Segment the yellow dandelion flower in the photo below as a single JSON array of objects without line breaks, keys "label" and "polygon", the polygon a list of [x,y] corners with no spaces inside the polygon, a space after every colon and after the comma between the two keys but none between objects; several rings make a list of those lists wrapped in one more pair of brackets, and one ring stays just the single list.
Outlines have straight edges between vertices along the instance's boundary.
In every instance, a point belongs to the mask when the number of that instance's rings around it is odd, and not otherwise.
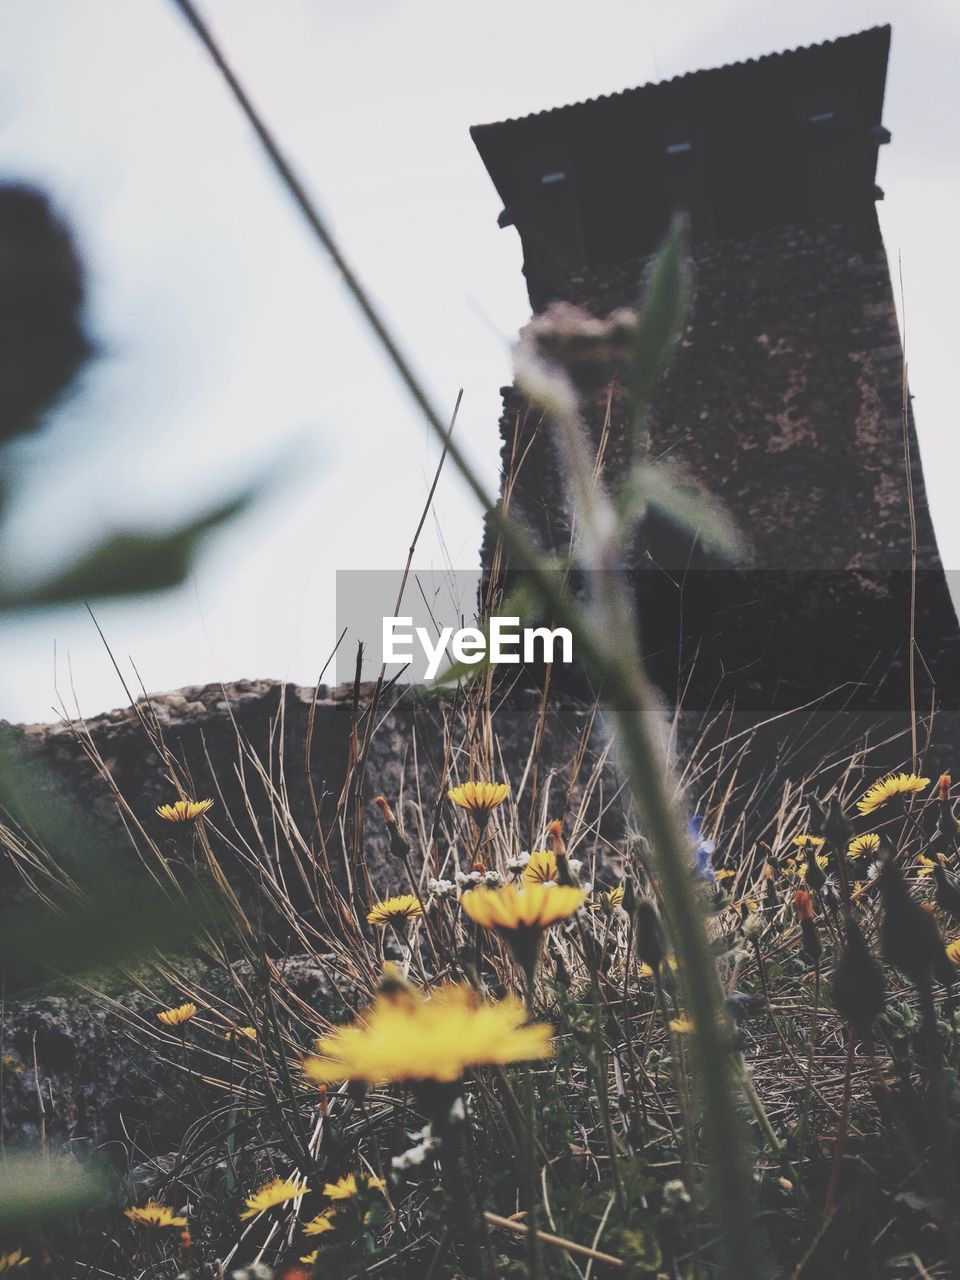
[{"label": "yellow dandelion flower", "polygon": [[195,1016],[197,1012],[197,1005],[192,1002],[185,1002],[179,1006],[157,1013],[157,1019],[164,1025],[170,1027],[177,1027],[184,1024]]},{"label": "yellow dandelion flower", "polygon": [[410,893],[389,898],[375,904],[367,916],[368,923],[384,927],[390,924],[402,924],[410,919],[421,916],[423,912],[419,900]]},{"label": "yellow dandelion flower", "polygon": [[130,1207],[124,1211],[126,1217],[137,1225],[157,1229],[172,1227],[186,1227],[188,1218],[181,1216],[176,1216],[170,1208],[155,1201],[150,1201],[142,1207]]},{"label": "yellow dandelion flower", "polygon": [[600,910],[611,911],[622,906],[625,890],[623,886],[616,886],[600,893],[596,901],[590,904],[592,910]]},{"label": "yellow dandelion flower", "polygon": [[360,1174],[359,1183],[355,1174],[349,1174],[333,1183],[324,1184],[322,1195],[332,1200],[340,1200],[353,1198],[360,1190],[382,1190],[386,1185],[384,1180],[376,1177]]},{"label": "yellow dandelion flower", "polygon": [[946,944],[946,954],[951,963],[960,966],[960,936]]},{"label": "yellow dandelion flower", "polygon": [[319,1255],[319,1250],[316,1249],[307,1254],[299,1256],[299,1261],[306,1265],[313,1265],[317,1262]]},{"label": "yellow dandelion flower", "polygon": [[191,801],[183,799],[170,804],[164,804],[157,806],[156,813],[162,818],[168,821],[178,823],[193,823],[212,808],[214,803],[213,799],[206,799],[199,801]]},{"label": "yellow dandelion flower", "polygon": [[[654,970],[648,963],[642,962],[639,968],[639,973],[641,977],[648,978],[654,976]],[[667,957],[666,963],[672,972],[678,972],[678,961],[673,955]]]},{"label": "yellow dandelion flower", "polygon": [[918,793],[926,788],[930,783],[930,778],[902,772],[895,775],[889,775],[871,786],[857,803],[860,814],[867,815],[894,796]]},{"label": "yellow dandelion flower", "polygon": [[823,846],[825,842],[824,838],[807,833],[802,833],[793,837],[792,843],[796,848],[805,849],[811,845],[815,848],[819,848]]},{"label": "yellow dandelion flower", "polygon": [[557,858],[555,852],[543,850],[531,853],[529,860],[523,869],[523,882],[540,884],[550,882],[556,882],[558,874]]},{"label": "yellow dandelion flower", "polygon": [[880,845],[880,836],[876,833],[868,833],[857,837],[850,842],[847,852],[848,858],[853,859],[866,855],[874,858],[879,853]]},{"label": "yellow dandelion flower", "polygon": [[4,1253],[0,1253],[0,1273],[27,1265],[32,1260],[20,1248],[11,1252]]},{"label": "yellow dandelion flower", "polygon": [[917,854],[914,866],[914,871],[917,879],[922,879],[926,876],[932,876],[933,872],[933,868],[937,865],[936,861],[924,854]]},{"label": "yellow dandelion flower", "polygon": [[496,889],[480,887],[463,894],[461,904],[464,912],[480,926],[502,934],[531,931],[540,932],[553,924],[572,915],[585,902],[586,894],[576,887],[544,884],[528,884],[520,888],[509,884]]},{"label": "yellow dandelion flower", "polygon": [[694,1029],[694,1023],[689,1017],[683,1015],[670,1021],[669,1026],[672,1031],[678,1034],[690,1034]]},{"label": "yellow dandelion flower", "polygon": [[735,871],[731,869],[722,868],[714,871],[714,877],[715,881],[720,882],[735,875]]},{"label": "yellow dandelion flower", "polygon": [[249,1219],[270,1208],[283,1205],[304,1195],[310,1189],[307,1185],[295,1178],[276,1178],[266,1183],[245,1200],[246,1207],[239,1215],[241,1219]]},{"label": "yellow dandelion flower", "polygon": [[[798,859],[789,858],[784,861],[782,867],[783,873],[790,879],[804,879],[806,874],[807,863],[805,858]],[[829,867],[829,856],[825,854],[815,854],[815,861],[820,870],[827,871]]]},{"label": "yellow dandelion flower", "polygon": [[231,1028],[225,1033],[224,1038],[229,1041],[236,1043],[241,1041],[256,1042],[258,1038],[257,1030],[251,1026],[240,1026],[238,1025]]},{"label": "yellow dandelion flower", "polygon": [[319,1085],[355,1080],[374,1085],[411,1081],[456,1082],[469,1067],[542,1059],[552,1055],[551,1026],[542,1023],[527,1025],[525,1007],[512,996],[498,1003],[485,1003],[474,989],[466,985],[444,984],[427,999],[418,990],[389,989],[378,995],[366,1012],[351,1025],[340,1028],[317,1040],[316,1053],[304,1061],[304,1074]]},{"label": "yellow dandelion flower", "polygon": [[320,1236],[336,1229],[332,1220],[333,1209],[327,1209],[314,1217],[303,1226],[304,1235],[311,1236]]},{"label": "yellow dandelion flower", "polygon": [[481,823],[486,822],[492,811],[506,800],[510,789],[508,785],[490,782],[468,782],[448,790],[448,797],[455,805],[468,811]]}]

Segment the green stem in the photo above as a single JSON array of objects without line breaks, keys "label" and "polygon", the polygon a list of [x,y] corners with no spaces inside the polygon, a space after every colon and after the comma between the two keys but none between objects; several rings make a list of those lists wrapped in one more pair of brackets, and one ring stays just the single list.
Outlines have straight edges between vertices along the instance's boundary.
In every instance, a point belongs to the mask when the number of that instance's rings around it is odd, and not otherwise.
[{"label": "green stem", "polygon": [[[815,1044],[819,1013],[821,981],[821,977],[819,960],[814,961],[815,981],[813,1009],[808,1030],[807,1059],[801,1109],[799,1148],[797,1162],[798,1168],[802,1169],[805,1152],[815,1049]],[[802,1197],[802,1190],[798,1181],[797,1188],[798,1199]]]},{"label": "green stem", "polygon": [[[523,1135],[524,1195],[527,1211],[527,1224],[526,1243],[528,1280],[543,1280],[544,1275],[542,1249],[539,1237],[539,1193],[537,1183],[538,1155],[536,1091],[534,1069],[532,1065],[526,1068],[524,1076],[524,1126]],[[529,1021],[535,1018],[534,998],[535,980],[539,950],[521,967],[525,1005]]]},{"label": "green stem", "polygon": [[[634,622],[625,585],[609,570],[614,564],[594,564],[600,583],[598,618],[572,601],[548,562],[500,506],[493,503],[441,419],[360,282],[190,0],[175,0],[221,73],[281,179],[313,231],[331,257],[379,343],[464,480],[485,509],[492,532],[499,536],[515,568],[527,571],[542,603],[551,610],[556,623],[571,628],[580,663],[617,695],[612,720],[633,795],[655,854],[659,883],[677,951],[688,1008],[695,1022],[694,1047],[717,1217],[723,1225],[724,1271],[737,1280],[749,1280],[758,1274],[758,1259],[754,1241],[752,1188],[744,1155],[743,1127],[736,1112],[733,1074],[723,1021],[723,996],[690,872],[690,859],[681,824],[663,775],[664,765],[653,728],[655,703],[642,668]],[[590,487],[583,475],[573,475],[574,486],[589,518]]]}]

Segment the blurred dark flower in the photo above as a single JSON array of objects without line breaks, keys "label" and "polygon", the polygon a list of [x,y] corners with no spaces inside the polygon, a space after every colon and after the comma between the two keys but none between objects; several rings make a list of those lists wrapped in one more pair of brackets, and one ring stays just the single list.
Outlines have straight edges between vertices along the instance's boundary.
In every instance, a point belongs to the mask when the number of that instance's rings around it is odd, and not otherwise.
[{"label": "blurred dark flower", "polygon": [[0,443],[35,427],[43,411],[71,382],[78,369],[91,351],[81,325],[84,289],[82,268],[69,231],[54,215],[44,194],[21,185],[0,186]]}]

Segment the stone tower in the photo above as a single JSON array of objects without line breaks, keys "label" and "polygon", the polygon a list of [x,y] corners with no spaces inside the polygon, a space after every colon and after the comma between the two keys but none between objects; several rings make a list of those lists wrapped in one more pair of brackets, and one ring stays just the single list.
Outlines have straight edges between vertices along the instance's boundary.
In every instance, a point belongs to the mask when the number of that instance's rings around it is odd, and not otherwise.
[{"label": "stone tower", "polygon": [[[755,721],[815,701],[823,716],[902,720],[913,690],[919,711],[960,709],[960,637],[927,506],[913,422],[903,384],[903,359],[888,266],[876,216],[878,148],[891,140],[881,117],[891,29],[880,26],[853,36],[473,129],[472,136],[505,206],[498,222],[520,233],[529,298],[535,313],[557,299],[579,304],[598,316],[639,301],[647,265],[675,209],[688,213],[695,298],[690,324],[656,393],[651,416],[650,451],[679,460],[692,487],[712,492],[728,506],[753,550],[751,565],[729,572],[649,518],[639,536],[635,564],[645,649],[656,679],[669,695],[683,687],[683,706],[701,715],[725,702]],[[512,388],[503,388],[502,457],[526,455],[510,503],[546,545],[563,545],[568,532],[549,433]],[[604,467],[616,469],[623,439],[623,406],[617,386],[599,392],[586,414],[596,434],[610,413]]]}]

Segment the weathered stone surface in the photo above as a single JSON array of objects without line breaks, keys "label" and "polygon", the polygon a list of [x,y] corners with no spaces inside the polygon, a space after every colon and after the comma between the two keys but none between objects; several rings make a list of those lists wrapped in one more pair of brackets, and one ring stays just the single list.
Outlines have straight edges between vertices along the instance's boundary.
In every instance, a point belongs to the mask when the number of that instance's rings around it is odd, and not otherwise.
[{"label": "weathered stone surface", "polygon": [[[347,770],[354,719],[352,687],[304,689],[266,680],[176,690],[77,724],[5,726],[5,734],[19,745],[46,789],[68,795],[121,849],[127,838],[119,821],[115,794],[91,763],[83,740],[102,758],[114,783],[146,830],[176,859],[179,834],[154,814],[156,804],[175,798],[164,762],[143,726],[142,716],[159,728],[164,744],[191,779],[195,795],[218,798],[210,839],[238,895],[249,904],[256,900],[256,879],[216,834],[217,825],[234,841],[239,833],[255,849],[259,839],[284,862],[284,840],[276,836],[277,816],[250,757],[255,752],[276,787],[285,775],[285,823],[295,823],[307,843],[316,849],[316,826],[307,778],[308,726],[314,712],[310,770],[332,863],[337,869],[341,853],[333,820]],[[130,1034],[122,1016],[92,999],[61,995],[8,1005],[4,1012],[4,1133],[9,1141],[38,1138],[42,1129],[50,1141],[108,1148],[119,1161],[133,1138],[159,1153],[173,1146],[190,1121],[189,1100],[168,1096],[151,1049]],[[394,693],[379,711],[361,794],[366,823],[361,846],[376,887],[385,891],[404,883],[371,797],[383,791],[395,805],[405,795],[408,831],[415,831],[412,806],[418,785],[429,815],[443,789],[444,721],[458,724],[452,746],[458,757],[471,741],[450,699],[423,701]],[[571,761],[590,721],[590,707],[568,697],[548,717],[541,754],[537,792],[552,786],[556,816],[562,815]],[[513,694],[498,707],[496,728],[506,776],[517,784],[536,733],[539,700],[532,690]],[[307,957],[289,956],[291,942],[279,922],[267,915],[268,945],[282,960],[288,983],[308,1005],[334,1010],[337,997],[325,972]],[[157,1007],[136,993],[120,991],[118,1002],[152,1020]],[[361,687],[356,731],[362,739],[373,686]],[[9,864],[0,864],[0,884],[7,890],[20,884]],[[582,777],[586,778],[603,739],[597,727]],[[616,803],[605,819],[608,831],[620,829]],[[596,801],[586,810],[586,822],[600,824]],[[204,984],[223,982],[223,974],[206,969]],[[617,788],[610,770],[606,802]],[[520,813],[530,814],[530,785]],[[296,894],[297,878],[290,875],[291,893]]]},{"label": "weathered stone surface", "polygon": [[[120,988],[116,982],[108,1000],[77,992],[9,1003],[3,1008],[0,1077],[0,1130],[6,1149],[34,1148],[40,1141],[86,1153],[96,1152],[121,1168],[126,1168],[130,1154],[152,1158],[173,1150],[197,1113],[197,1089],[190,1086],[187,1075],[165,1064],[163,1057],[181,1058],[177,1044],[161,1043],[134,1029],[138,1018],[152,1027],[160,1005],[140,991]],[[289,956],[282,963],[284,985],[307,1004],[329,1014],[343,1006],[324,969],[308,956]],[[187,967],[196,973],[215,1005],[218,993],[235,999],[227,973],[192,963]],[[191,1030],[190,1039],[219,1049],[209,1032],[195,1036]],[[198,1071],[207,1065],[201,1057],[193,1065]],[[181,997],[169,992],[172,1003],[180,1003]],[[250,978],[241,964],[238,976]]]},{"label": "weathered stone surface", "polygon": [[[118,830],[116,796],[91,763],[84,739],[103,760],[115,785],[150,835],[168,845],[176,833],[154,811],[157,804],[176,798],[162,755],[153,746],[143,722],[156,724],[166,748],[192,782],[194,795],[215,797],[217,825],[229,817],[254,848],[263,840],[271,851],[285,844],[275,829],[275,806],[282,773],[287,822],[294,824],[309,845],[317,841],[311,782],[333,867],[342,853],[332,823],[348,769],[354,725],[358,742],[364,739],[373,684],[362,685],[355,717],[352,686],[312,689],[263,680],[193,687],[167,694],[75,724],[6,727],[52,788],[66,784],[79,804],[108,828]],[[361,791],[364,859],[376,884],[385,888],[397,882],[397,869],[388,852],[385,831],[371,797],[384,792],[393,804],[401,794],[412,807],[419,786],[426,805],[432,805],[449,783],[444,776],[444,725],[452,726],[458,774],[466,751],[478,746],[477,729],[464,724],[462,707],[450,698],[422,699],[411,690],[388,693],[378,710]],[[498,700],[495,730],[507,774],[515,783],[521,774],[536,733],[540,694],[528,686]],[[578,743],[592,718],[590,704],[568,697],[549,711],[543,739],[539,781],[540,794],[554,774],[565,780]],[[591,736],[593,755],[603,747],[598,725]]]},{"label": "weathered stone surface", "polygon": [[[753,553],[748,567],[729,571],[656,512],[642,513],[631,563],[648,667],[666,695],[698,716],[730,706],[757,721],[821,699],[821,710],[856,715],[881,735],[890,717],[903,723],[912,694],[922,712],[936,704],[945,746],[960,741],[960,629],[936,546],[912,415],[904,404],[903,361],[890,273],[875,211],[878,146],[891,139],[881,120],[890,30],[880,29],[474,129],[473,136],[506,208],[500,224],[517,226],[532,310],[567,303],[598,319],[639,304],[654,250],[678,209],[688,215],[694,296],[690,322],[653,394],[642,450],[650,461],[670,460],[692,493],[720,499]],[[510,507],[549,549],[566,550],[573,521],[549,423],[529,410],[515,388],[505,388],[501,427],[503,476],[510,475]],[[585,395],[584,416],[596,442],[604,438],[603,474],[613,487],[633,461],[634,434],[622,387],[615,383]],[[482,553],[488,570],[495,560],[490,530]]]}]

